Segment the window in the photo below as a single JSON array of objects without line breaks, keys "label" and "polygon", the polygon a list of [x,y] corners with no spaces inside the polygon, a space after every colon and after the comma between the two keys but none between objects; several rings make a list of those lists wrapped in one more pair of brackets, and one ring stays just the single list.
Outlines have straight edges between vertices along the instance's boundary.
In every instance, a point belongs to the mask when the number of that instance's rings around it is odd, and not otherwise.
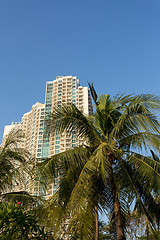
[{"label": "window", "polygon": [[52,101],[46,101],[46,107],[51,107],[51,105]]}]

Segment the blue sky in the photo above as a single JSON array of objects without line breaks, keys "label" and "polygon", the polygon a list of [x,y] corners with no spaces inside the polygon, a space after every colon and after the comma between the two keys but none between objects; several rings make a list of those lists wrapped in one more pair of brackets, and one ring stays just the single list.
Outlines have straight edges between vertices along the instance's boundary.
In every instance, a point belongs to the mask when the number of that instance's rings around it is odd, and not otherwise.
[{"label": "blue sky", "polygon": [[57,0],[0,0],[0,104],[1,108],[0,125],[0,143],[3,135],[4,126],[14,121],[20,121],[23,114],[30,110],[31,106],[38,101],[43,103],[45,95],[45,85],[46,81],[55,79],[57,75],[75,75],[79,78],[82,85],[87,85],[87,81],[93,82],[98,93],[108,93],[112,95],[119,93],[151,93],[159,95],[160,81],[160,0],[134,0]]}]

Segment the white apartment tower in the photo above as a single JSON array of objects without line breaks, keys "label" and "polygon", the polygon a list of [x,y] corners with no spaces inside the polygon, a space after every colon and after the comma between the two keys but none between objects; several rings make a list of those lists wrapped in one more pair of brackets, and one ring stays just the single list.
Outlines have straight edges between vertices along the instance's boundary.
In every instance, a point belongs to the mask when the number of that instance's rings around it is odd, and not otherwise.
[{"label": "white apartment tower", "polygon": [[[76,76],[59,76],[55,79],[57,80],[49,81],[46,84],[45,110],[45,119],[53,111],[54,107],[59,106],[63,104],[72,103],[80,110],[86,115],[90,115],[93,111],[90,93],[88,87],[84,87],[79,85],[79,81]],[[41,158],[44,159],[53,155],[67,150],[80,145],[84,143],[84,140],[78,137],[78,133],[76,129],[72,131],[72,135],[65,132],[60,135],[58,121],[54,128],[52,128],[50,134],[48,135],[44,133],[43,137],[42,152]],[[49,189],[46,194],[48,198],[55,192],[57,191],[58,185],[58,174],[55,182]],[[44,121],[44,129],[50,130],[47,125],[46,127]]]},{"label": "white apartment tower", "polygon": [[[55,79],[57,80],[49,81],[46,83],[46,87],[45,110],[45,117],[46,117],[52,112],[54,107],[59,106],[63,105],[61,104],[73,103],[79,110],[83,111],[84,114],[89,115],[93,112],[90,94],[88,87],[84,87],[79,85],[79,80],[74,76],[60,76]],[[60,133],[58,127],[58,123],[54,130],[50,133],[50,137],[44,134],[43,139],[42,153],[41,158],[45,158],[53,155],[54,154],[67,150],[73,147],[78,146],[84,141],[78,138],[77,139],[77,134],[76,130],[74,131],[73,132],[71,136],[67,135],[67,133],[63,133],[60,137]]]}]

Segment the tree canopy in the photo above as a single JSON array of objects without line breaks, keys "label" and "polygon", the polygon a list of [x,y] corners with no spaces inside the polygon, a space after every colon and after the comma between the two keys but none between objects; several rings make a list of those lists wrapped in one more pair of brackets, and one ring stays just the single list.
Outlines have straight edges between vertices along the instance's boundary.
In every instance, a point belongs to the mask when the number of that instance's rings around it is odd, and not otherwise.
[{"label": "tree canopy", "polygon": [[59,185],[58,190],[49,201],[46,208],[52,217],[54,225],[54,232],[59,233],[61,228],[65,227],[65,231],[73,237],[83,239],[98,239],[98,211],[110,212],[114,225],[115,239],[121,240],[126,239],[125,235],[126,217],[130,214],[128,210],[133,204],[144,212],[150,224],[150,228],[154,231],[156,221],[159,221],[160,211],[159,205],[154,199],[152,195],[152,188],[159,188],[160,182],[160,162],[151,157],[148,157],[142,154],[142,149],[150,149],[157,151],[160,145],[160,139],[159,135],[160,125],[155,113],[160,107],[160,98],[149,94],[137,95],[123,95],[112,98],[108,95],[103,95],[98,97],[92,84],[90,88],[95,105],[96,110],[94,116],[87,117],[72,104],[65,105],[54,109],[51,119],[51,127],[58,121],[61,133],[65,131],[71,132],[76,129],[78,137],[84,139],[85,143],[81,146],[55,155],[41,163],[41,174],[47,183],[52,182],[57,170],[60,176]]}]

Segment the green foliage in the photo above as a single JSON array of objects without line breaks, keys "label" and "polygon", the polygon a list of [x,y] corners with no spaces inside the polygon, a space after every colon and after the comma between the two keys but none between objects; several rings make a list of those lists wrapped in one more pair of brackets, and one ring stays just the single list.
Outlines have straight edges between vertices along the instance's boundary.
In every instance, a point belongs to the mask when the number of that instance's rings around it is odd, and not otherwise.
[{"label": "green foliage", "polygon": [[29,157],[29,153],[25,150],[19,147],[20,140],[21,141],[23,141],[23,136],[21,131],[20,130],[16,131],[12,130],[6,138],[4,142],[0,147],[0,193],[4,191],[4,190],[8,190],[12,189],[13,179],[18,182],[20,183],[23,181],[24,177],[28,171],[28,164],[26,169],[26,163],[28,163]]},{"label": "green foliage", "polygon": [[153,232],[150,226],[149,222],[147,218],[144,214],[141,214],[137,211],[133,211],[130,215],[127,220],[127,225],[126,229],[127,233],[127,239],[129,240],[146,239],[151,239],[155,240],[159,239],[160,234],[159,229],[157,224],[155,231]]},{"label": "green foliage", "polygon": [[22,208],[21,206],[21,202],[16,203],[18,204],[13,204],[0,202],[0,239],[5,240],[15,240],[13,239],[26,240],[32,239],[41,240],[49,240],[53,239],[49,234],[45,233],[44,228],[40,228],[40,227],[35,217],[32,213],[29,213]]},{"label": "green foliage", "polygon": [[160,125],[154,112],[160,109],[160,99],[150,94],[133,96],[131,95],[126,96],[122,95],[111,99],[110,95],[103,95],[98,97],[94,89],[93,85],[90,85],[91,91],[96,107],[96,111],[92,118],[88,118],[72,104],[60,107],[54,110],[51,120],[51,126],[55,126],[58,120],[61,132],[67,131],[71,133],[76,128],[78,136],[86,140],[86,144],[77,148],[61,153],[55,155],[40,164],[41,171],[41,175],[46,185],[52,182],[55,176],[57,170],[60,176],[59,189],[48,202],[46,206],[46,214],[52,217],[55,233],[59,233],[61,227],[67,222],[67,228],[68,234],[74,235],[78,233],[81,239],[93,239],[96,231],[96,222],[95,218],[96,214],[95,207],[100,211],[108,212],[112,216],[111,221],[114,223],[115,239],[125,239],[124,233],[126,225],[127,218],[131,209],[130,207],[135,202],[135,208],[140,209],[146,216],[152,230],[156,228],[156,221],[159,221],[160,211],[160,207],[153,197],[152,193],[152,189],[159,189],[160,185],[160,161],[150,157],[143,156],[140,152],[143,149],[152,149],[155,151],[159,150],[160,143],[160,139],[159,135]]},{"label": "green foliage", "polygon": [[102,221],[99,221],[99,240],[115,240],[115,237],[113,233],[113,226],[112,222],[111,222],[107,224]]},{"label": "green foliage", "polygon": [[154,235],[151,231],[146,231],[146,233],[142,236],[137,238],[137,239],[142,240],[155,240],[160,239],[160,235],[159,231],[154,232],[156,233],[156,235],[155,237],[155,233]]}]

